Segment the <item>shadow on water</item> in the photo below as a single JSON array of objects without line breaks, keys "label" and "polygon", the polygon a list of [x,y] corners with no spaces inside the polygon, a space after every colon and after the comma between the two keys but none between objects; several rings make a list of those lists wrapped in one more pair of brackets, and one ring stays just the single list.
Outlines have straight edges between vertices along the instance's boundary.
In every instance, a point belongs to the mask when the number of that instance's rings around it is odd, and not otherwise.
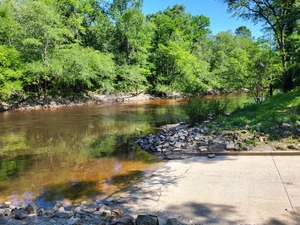
[{"label": "shadow on water", "polygon": [[80,182],[72,181],[74,182],[69,182],[61,184],[55,185],[50,186],[45,188],[44,192],[39,196],[36,199],[37,204],[41,207],[53,207],[55,203],[55,202],[59,201],[68,200],[72,202],[76,202],[79,200],[91,199],[98,195],[102,194],[103,193],[98,190],[98,183],[94,181],[78,181]]},{"label": "shadow on water", "polygon": [[144,171],[136,170],[137,171],[132,171],[126,174],[116,175],[111,178],[111,183],[118,186],[122,189],[123,188],[127,188],[136,183],[144,176]]},{"label": "shadow on water", "polygon": [[145,163],[155,163],[161,161],[153,155],[143,150],[137,146],[133,144],[135,140],[139,137],[140,132],[134,132],[124,135],[110,135],[95,140],[89,144],[88,143],[87,149],[90,156],[94,158],[109,157],[115,157],[122,160],[138,161],[142,161]]}]

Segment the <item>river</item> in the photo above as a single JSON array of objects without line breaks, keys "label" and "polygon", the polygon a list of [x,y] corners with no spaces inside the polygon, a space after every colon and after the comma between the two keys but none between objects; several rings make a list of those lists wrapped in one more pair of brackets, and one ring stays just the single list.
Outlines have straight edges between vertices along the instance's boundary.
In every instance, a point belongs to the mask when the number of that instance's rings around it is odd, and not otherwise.
[{"label": "river", "polygon": [[157,127],[164,124],[182,120],[186,118],[182,108],[182,102],[175,100],[151,100],[153,101],[131,103],[119,105],[82,106],[47,110],[5,112],[0,114],[0,200],[18,203],[35,201],[42,207],[52,206],[55,201],[67,201],[71,203],[90,200],[99,200],[130,186],[145,174],[158,161],[149,154],[130,146],[130,138],[145,133],[154,132]]}]

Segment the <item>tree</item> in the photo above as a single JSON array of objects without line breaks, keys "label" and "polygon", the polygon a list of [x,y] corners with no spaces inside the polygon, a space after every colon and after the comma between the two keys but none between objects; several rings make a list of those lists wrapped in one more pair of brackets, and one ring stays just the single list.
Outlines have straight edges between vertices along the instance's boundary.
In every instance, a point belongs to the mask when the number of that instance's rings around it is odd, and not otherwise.
[{"label": "tree", "polygon": [[0,45],[0,99],[2,99],[6,100],[11,98],[12,97],[22,97],[20,93],[23,93],[23,84],[21,80],[23,75],[21,68],[22,67],[22,63],[20,59],[19,54],[16,49],[12,48],[2,45]]},{"label": "tree", "polygon": [[273,32],[278,45],[281,57],[281,61],[283,70],[283,90],[287,91],[292,89],[293,79],[292,75],[289,70],[290,68],[292,57],[291,59],[292,48],[290,48],[290,44],[288,42],[290,36],[295,32],[296,24],[300,17],[300,11],[299,4],[300,4],[298,0],[223,0],[228,6],[230,12],[237,12],[235,13],[243,18],[249,19],[255,22],[264,22]]},{"label": "tree", "polygon": [[146,21],[145,17],[141,11],[141,7],[142,1],[116,0],[111,5],[112,18],[114,19],[115,25],[112,42],[112,50],[114,54],[116,63],[118,66],[116,71],[117,75],[116,83],[120,90],[138,92],[137,88],[145,89],[145,83],[147,75],[150,73],[148,61],[149,51],[152,34],[151,28]]},{"label": "tree", "polygon": [[16,37],[18,37],[18,33],[21,29],[21,27],[19,23],[15,20],[15,13],[14,8],[18,8],[18,6],[15,2],[11,0],[6,0],[8,1],[4,1],[0,2],[0,43],[7,45],[11,47],[15,44],[16,40]]},{"label": "tree", "polygon": [[254,97],[255,101],[260,102],[267,93],[267,89],[278,77],[278,72],[282,71],[277,67],[276,55],[270,48],[269,46],[253,40],[243,36],[235,36],[230,32],[221,32],[215,36],[213,42],[213,52],[211,69],[217,80],[218,85],[216,86],[218,89],[233,90],[240,90],[246,88],[250,90],[250,94]]},{"label": "tree", "polygon": [[208,80],[208,78],[203,79],[207,74],[208,68],[208,64],[202,56],[202,42],[208,33],[209,19],[203,16],[193,16],[185,12],[185,7],[180,5],[176,5],[173,7],[168,7],[165,11],[147,16],[154,30],[154,37],[152,43],[153,54],[151,56],[151,61],[153,65],[150,81],[153,86],[155,91],[165,93],[174,91],[186,93],[195,93],[203,92],[204,88],[204,80]]},{"label": "tree", "polygon": [[253,38],[252,37],[252,34],[250,30],[245,26],[241,26],[237,28],[235,32],[236,36],[240,36],[245,37],[249,39]]},{"label": "tree", "polygon": [[76,95],[81,94],[89,90],[102,92],[110,92],[114,89],[113,82],[115,75],[115,68],[114,63],[110,54],[100,52],[91,48],[79,46],[78,44],[74,44],[62,49],[57,49],[53,54],[49,60],[49,65],[52,75],[55,79],[53,92],[57,95]]},{"label": "tree", "polygon": [[59,45],[66,44],[67,42],[67,37],[71,35],[68,29],[63,24],[60,15],[54,10],[54,6],[51,1],[47,3],[43,1],[26,2],[21,7],[20,15],[16,18],[23,28],[20,32],[23,36],[23,38],[20,44],[20,50],[22,59],[26,62],[26,78],[25,76],[26,85],[33,88],[37,92],[38,98],[43,97],[44,101],[47,101],[48,90],[51,86],[52,74],[49,59],[55,48]]}]

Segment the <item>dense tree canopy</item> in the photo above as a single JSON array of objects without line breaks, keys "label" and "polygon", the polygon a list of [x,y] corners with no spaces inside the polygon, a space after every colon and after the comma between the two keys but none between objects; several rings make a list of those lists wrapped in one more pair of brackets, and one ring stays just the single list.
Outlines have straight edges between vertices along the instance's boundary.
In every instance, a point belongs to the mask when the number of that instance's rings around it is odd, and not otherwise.
[{"label": "dense tree canopy", "polygon": [[237,28],[234,35],[231,31],[225,31],[213,36],[209,30],[210,22],[209,18],[203,15],[194,15],[187,13],[184,6],[176,5],[150,15],[143,15],[142,10],[143,0],[116,0],[112,1],[98,0],[0,0],[0,101],[18,101],[28,98],[46,101],[51,97],[65,97],[85,94],[90,91],[101,93],[128,92],[138,93],[146,91],[163,95],[177,93],[188,95],[198,95],[210,90],[230,90],[249,89],[258,101],[273,85],[283,86],[285,91],[292,89],[292,82],[299,86],[300,54],[300,41],[299,0],[284,1],[280,0],[226,0],[230,10],[247,19],[266,22],[266,27],[271,29],[276,45],[263,40],[258,41],[253,38],[250,30],[244,26]]},{"label": "dense tree canopy", "polygon": [[292,90],[293,84],[293,73],[291,69],[294,65],[296,58],[292,56],[294,56],[294,52],[299,48],[293,45],[300,41],[299,36],[300,7],[300,0],[224,0],[224,2],[228,4],[229,10],[246,19],[249,19],[255,22],[261,21],[266,24],[266,27],[272,30],[275,39],[277,43],[281,58],[282,67],[283,71],[283,87],[284,91]]}]

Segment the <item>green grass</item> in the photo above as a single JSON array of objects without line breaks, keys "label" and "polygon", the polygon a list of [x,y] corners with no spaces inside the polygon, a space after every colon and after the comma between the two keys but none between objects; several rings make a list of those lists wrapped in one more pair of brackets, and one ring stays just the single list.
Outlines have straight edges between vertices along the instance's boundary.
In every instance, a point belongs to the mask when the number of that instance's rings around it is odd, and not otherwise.
[{"label": "green grass", "polygon": [[218,125],[222,129],[242,129],[245,127],[249,127],[249,130],[263,132],[272,135],[276,135],[276,130],[271,128],[277,125],[282,125],[282,123],[288,123],[293,126],[299,126],[300,118],[300,87],[288,93],[279,93],[276,95],[265,100],[262,104],[249,104],[244,107],[233,112],[230,116],[218,118],[212,125]]}]

